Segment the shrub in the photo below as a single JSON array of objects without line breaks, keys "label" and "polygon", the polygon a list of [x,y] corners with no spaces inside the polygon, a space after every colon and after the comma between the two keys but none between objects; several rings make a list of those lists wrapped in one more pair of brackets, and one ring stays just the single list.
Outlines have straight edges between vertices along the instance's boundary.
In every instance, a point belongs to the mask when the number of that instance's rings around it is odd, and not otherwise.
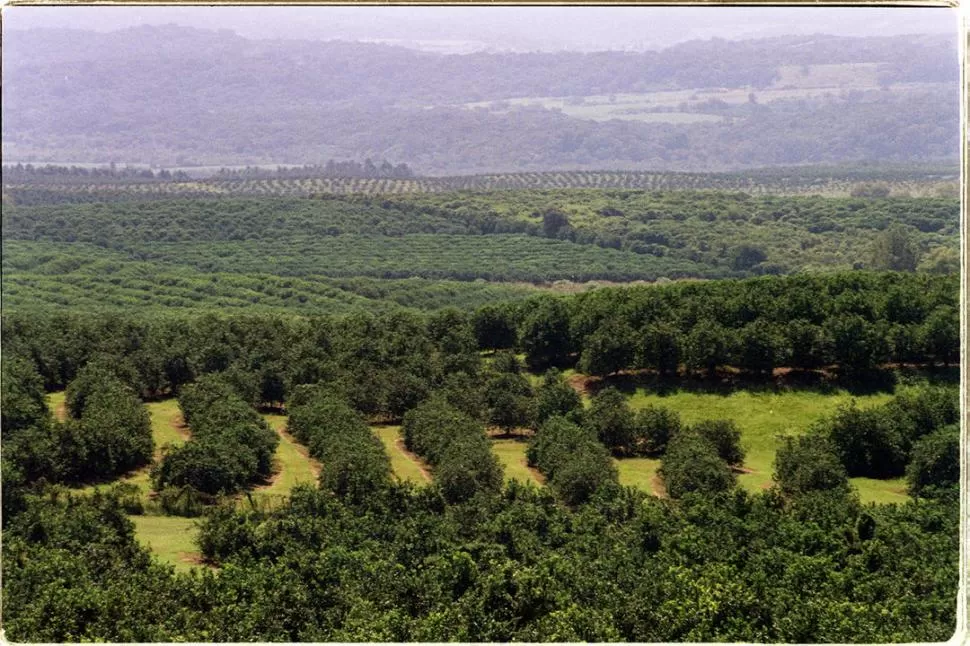
[{"label": "shrub", "polygon": [[616,454],[629,454],[634,444],[635,434],[634,416],[622,394],[616,389],[611,386],[600,391],[593,397],[586,418],[588,427],[594,431],[600,442]]},{"label": "shrub", "polygon": [[681,420],[677,412],[664,407],[651,405],[636,412],[634,420],[634,428],[635,454],[658,456],[663,453],[670,439],[681,430]]},{"label": "shrub", "polygon": [[832,443],[825,437],[816,433],[812,433],[796,438],[787,436],[776,454],[774,479],[784,493],[790,495],[803,493],[808,491],[848,489],[848,481],[846,472]]},{"label": "shrub", "polygon": [[533,423],[538,427],[547,420],[555,416],[567,417],[574,412],[582,410],[582,401],[577,391],[567,384],[559,370],[554,368],[547,371],[536,391]]},{"label": "shrub", "polygon": [[902,474],[906,463],[906,442],[900,420],[892,418],[885,408],[860,410],[854,402],[848,406],[840,408],[833,417],[818,424],[815,428],[829,437],[850,478],[861,476],[876,478],[894,477]]},{"label": "shrub", "polygon": [[959,426],[951,425],[936,430],[918,440],[913,448],[910,462],[906,469],[906,476],[910,495],[914,497],[931,497],[943,490],[958,488],[960,480],[960,445]]},{"label": "shrub", "polygon": [[720,458],[730,465],[739,465],[743,463],[744,457],[744,451],[740,444],[741,432],[734,420],[704,420],[694,425],[691,429],[709,442],[716,450]]},{"label": "shrub", "polygon": [[728,465],[719,455],[714,446],[697,432],[688,428],[675,435],[669,443],[658,473],[663,477],[667,493],[673,498],[679,498],[690,492],[712,494],[731,489],[735,485],[736,477]]}]

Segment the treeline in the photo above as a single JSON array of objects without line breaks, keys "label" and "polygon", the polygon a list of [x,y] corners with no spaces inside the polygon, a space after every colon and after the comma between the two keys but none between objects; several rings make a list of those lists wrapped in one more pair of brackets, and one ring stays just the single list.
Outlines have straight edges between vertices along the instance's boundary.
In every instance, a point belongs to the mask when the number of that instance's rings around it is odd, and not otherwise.
[{"label": "treeline", "polygon": [[150,168],[127,166],[120,167],[113,163],[107,166],[86,166],[46,164],[40,165],[18,163],[14,165],[4,165],[2,169],[3,183],[25,182],[32,183],[68,182],[73,184],[91,181],[122,180],[126,182],[148,180],[187,181],[191,178],[182,170],[171,171],[163,168],[156,173]]},{"label": "treeline", "polygon": [[519,318],[511,307],[482,309],[475,315],[490,318],[488,325],[480,325],[479,345],[491,348],[519,346],[531,366],[570,365],[578,359],[580,368],[592,374],[605,375],[632,369],[649,369],[663,374],[676,372],[682,366],[688,372],[712,374],[721,366],[733,365],[747,372],[768,374],[779,365],[803,370],[833,366],[845,372],[861,372],[885,363],[946,363],[958,360],[959,328],[955,277],[857,272],[821,275],[803,275],[705,283],[681,283],[659,289],[638,287],[620,290],[594,290],[567,300],[546,297],[523,304]]},{"label": "treeline", "polygon": [[326,194],[369,194],[392,195],[465,191],[588,189],[663,191],[699,190],[744,192],[754,195],[806,195],[853,196],[858,188],[871,186],[893,195],[956,196],[958,192],[958,174],[948,165],[872,166],[860,165],[853,167],[813,166],[794,168],[781,167],[730,173],[701,173],[636,171],[559,171],[437,177],[415,177],[407,179],[332,177],[215,180],[207,179],[184,182],[123,183],[116,186],[104,181],[86,183],[15,181],[11,177],[4,180],[4,202],[26,206],[50,204],[209,198],[232,196],[320,197]]},{"label": "treeline", "polygon": [[349,502],[359,504],[389,486],[391,473],[389,460],[380,441],[372,432],[363,417],[346,402],[324,388],[309,385],[300,387],[288,403],[288,431],[309,449],[309,454],[324,464],[319,485]]},{"label": "treeline", "polygon": [[191,428],[191,439],[183,445],[168,449],[152,469],[152,487],[161,494],[163,509],[192,509],[195,495],[200,493],[211,497],[235,493],[256,483],[264,481],[271,475],[273,455],[280,439],[253,408],[241,398],[229,380],[233,377],[231,373],[220,378],[212,375],[204,375],[180,389],[178,400],[184,422]]},{"label": "treeline", "polygon": [[27,483],[43,482],[75,485],[106,481],[148,464],[152,458],[154,446],[148,414],[132,388],[121,380],[111,365],[112,357],[101,355],[92,357],[80,368],[67,385],[64,421],[56,419],[47,408],[44,384],[33,363],[27,358],[13,354],[4,356],[2,380],[2,418],[4,515],[9,504],[16,510]]},{"label": "treeline", "polygon": [[329,178],[376,178],[409,179],[414,177],[414,173],[406,163],[393,164],[385,159],[376,165],[369,157],[362,162],[351,160],[342,161],[330,159],[324,164],[308,164],[296,167],[287,167],[279,166],[273,170],[257,166],[247,166],[243,169],[222,167],[213,175],[213,179],[302,179],[322,177]]},{"label": "treeline", "polygon": [[959,355],[958,277],[923,274],[851,272],[656,286],[599,289],[569,297],[546,296],[464,312],[449,309],[424,316],[407,312],[339,317],[219,316],[215,315],[150,317],[109,314],[19,312],[3,314],[5,356],[30,359],[49,390],[66,387],[93,356],[104,352],[134,390],[144,396],[173,393],[205,373],[232,371],[246,402],[255,404],[286,401],[297,385],[325,380],[365,415],[398,418],[434,386],[481,369],[479,351],[516,348],[534,369],[577,365],[590,374],[607,375],[626,370],[712,375],[729,366],[765,378],[776,367],[860,374],[886,364],[938,364],[955,362]]}]

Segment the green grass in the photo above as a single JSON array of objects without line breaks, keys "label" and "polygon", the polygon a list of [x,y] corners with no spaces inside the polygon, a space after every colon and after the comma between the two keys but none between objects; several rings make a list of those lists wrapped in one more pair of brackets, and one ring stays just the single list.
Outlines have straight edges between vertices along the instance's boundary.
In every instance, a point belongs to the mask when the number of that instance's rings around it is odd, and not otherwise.
[{"label": "green grass", "polygon": [[177,399],[176,398],[155,402],[151,402],[146,404],[151,420],[153,436],[157,450],[168,444],[177,446],[183,444],[186,440],[188,430],[184,425]]},{"label": "green grass", "polygon": [[60,421],[64,421],[66,417],[66,410],[65,406],[66,400],[66,391],[57,391],[59,392],[48,393],[46,398],[48,407],[52,414]]},{"label": "green grass", "polygon": [[614,461],[619,473],[619,481],[621,485],[635,487],[658,496],[665,494],[657,472],[661,463],[659,459],[643,458],[627,458]]},{"label": "green grass", "polygon": [[[835,412],[838,407],[855,399],[861,408],[885,403],[892,395],[882,393],[873,395],[854,396],[844,391],[828,393],[800,390],[769,392],[735,391],[727,395],[720,394],[685,392],[662,395],[638,389],[630,400],[631,407],[637,409],[652,405],[664,406],[679,413],[684,424],[692,424],[705,419],[733,419],[742,431],[742,445],[746,453],[744,466],[753,472],[739,475],[739,484],[752,492],[771,486],[775,452],[779,445],[778,436],[805,433],[812,423]],[[864,497],[877,494],[870,482],[855,482]]]},{"label": "green grass", "polygon": [[863,503],[904,503],[910,499],[906,493],[907,485],[905,478],[899,478],[884,480],[858,477],[849,479],[858,491],[860,499]]},{"label": "green grass", "polygon": [[492,450],[503,465],[506,480],[517,480],[523,483],[531,482],[537,484],[542,484],[541,476],[527,466],[526,451],[529,443],[523,439],[511,438],[492,439]]},{"label": "green grass", "polygon": [[308,455],[306,448],[295,441],[285,430],[287,422],[287,416],[264,413],[263,417],[267,422],[280,436],[280,442],[274,456],[274,462],[278,470],[277,474],[269,485],[260,488],[254,493],[272,495],[288,495],[297,484],[304,483],[316,484],[319,468],[319,464]]},{"label": "green grass", "polygon": [[393,474],[401,481],[409,481],[419,485],[426,484],[430,479],[427,473],[427,467],[415,456],[405,451],[401,437],[399,425],[377,425],[372,427],[375,433],[383,443],[390,460]]},{"label": "green grass", "polygon": [[193,566],[200,555],[195,540],[199,532],[194,519],[170,516],[129,516],[135,526],[135,537],[138,542],[147,547],[161,560],[173,564],[177,570],[185,571]]}]

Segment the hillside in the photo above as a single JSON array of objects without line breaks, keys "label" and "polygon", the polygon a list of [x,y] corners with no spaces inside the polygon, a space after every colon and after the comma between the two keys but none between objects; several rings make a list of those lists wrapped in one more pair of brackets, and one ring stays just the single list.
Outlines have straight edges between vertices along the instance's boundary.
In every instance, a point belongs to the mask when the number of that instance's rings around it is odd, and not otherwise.
[{"label": "hillside", "polygon": [[344,42],[252,41],[229,32],[146,26],[104,34],[67,30],[34,30],[5,33],[3,129],[3,158],[14,161],[135,162],[168,165],[275,163],[316,163],[328,158],[383,159],[409,163],[420,175],[573,169],[726,170],[764,166],[873,160],[908,162],[957,159],[958,135],[957,59],[955,44],[942,37],[845,38],[818,36],[739,41],[694,41],[656,52],[627,52],[442,55],[383,45]]},{"label": "hillside", "polygon": [[[3,211],[4,300],[9,307],[70,307],[83,309],[172,308],[292,311],[306,314],[364,309],[381,311],[398,306],[430,310],[446,306],[477,307],[490,300],[520,298],[555,281],[664,281],[672,279],[712,279],[857,268],[915,269],[943,273],[956,271],[959,203],[955,198],[764,196],[722,192],[561,189],[370,196],[262,197],[133,200],[110,203],[6,205]],[[884,250],[896,239],[906,254]]]}]

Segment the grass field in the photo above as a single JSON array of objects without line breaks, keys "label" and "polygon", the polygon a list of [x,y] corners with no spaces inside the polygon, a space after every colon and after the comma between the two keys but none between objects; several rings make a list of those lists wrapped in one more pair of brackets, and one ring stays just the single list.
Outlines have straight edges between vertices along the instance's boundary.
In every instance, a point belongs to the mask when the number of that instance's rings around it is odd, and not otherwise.
[{"label": "grass field", "polygon": [[64,421],[66,417],[66,410],[65,405],[66,395],[66,391],[57,391],[59,392],[47,393],[47,404],[49,409],[58,421]]},{"label": "grass field", "polygon": [[657,472],[660,466],[660,460],[648,458],[627,458],[620,460],[613,460],[619,472],[619,481],[621,485],[635,487],[657,496],[664,496],[665,492],[662,481]]},{"label": "grass field", "polygon": [[187,570],[197,564],[200,556],[195,540],[198,530],[195,519],[170,516],[130,516],[135,526],[135,536],[139,543],[150,549],[161,560],[173,564],[177,570]]},{"label": "grass field", "polygon": [[176,398],[155,402],[150,402],[146,404],[151,420],[153,437],[156,445],[156,453],[166,444],[179,445],[185,442],[188,437],[188,431],[183,422],[177,399]]},{"label": "grass field", "polygon": [[253,493],[271,495],[288,495],[295,485],[302,483],[315,484],[319,475],[320,467],[319,463],[308,455],[307,448],[298,443],[285,431],[287,420],[286,416],[273,414],[264,414],[263,417],[267,422],[280,436],[280,442],[274,456],[274,461],[277,471],[270,484],[256,489]]},{"label": "grass field", "polygon": [[526,451],[528,443],[525,439],[511,438],[492,439],[492,450],[503,465],[506,480],[518,480],[523,483],[530,482],[541,485],[543,481],[539,473],[527,466]]},{"label": "grass field", "polygon": [[[742,445],[746,452],[745,467],[753,472],[739,475],[739,484],[749,490],[758,491],[771,485],[774,459],[779,435],[800,434],[806,432],[812,423],[835,412],[838,407],[855,399],[861,408],[881,404],[889,400],[891,395],[884,393],[870,395],[854,396],[844,391],[825,393],[803,390],[788,390],[773,392],[736,391],[726,395],[710,393],[679,392],[663,395],[638,389],[629,400],[634,410],[651,405],[664,406],[678,412],[684,423],[691,424],[706,419],[733,419],[742,431]],[[886,482],[854,479],[863,500],[885,500],[888,493]],[[889,485],[890,490],[898,485]]]},{"label": "grass field", "polygon": [[851,478],[850,482],[854,485],[859,494],[860,500],[864,503],[904,503],[910,499],[906,492],[907,486],[905,478],[899,478],[884,480],[861,478]]},{"label": "grass field", "polygon": [[418,457],[406,451],[404,447],[400,432],[400,426],[394,425],[377,425],[372,427],[375,433],[381,440],[390,459],[392,471],[400,481],[409,481],[419,485],[428,483],[430,479],[427,467],[422,463]]}]

